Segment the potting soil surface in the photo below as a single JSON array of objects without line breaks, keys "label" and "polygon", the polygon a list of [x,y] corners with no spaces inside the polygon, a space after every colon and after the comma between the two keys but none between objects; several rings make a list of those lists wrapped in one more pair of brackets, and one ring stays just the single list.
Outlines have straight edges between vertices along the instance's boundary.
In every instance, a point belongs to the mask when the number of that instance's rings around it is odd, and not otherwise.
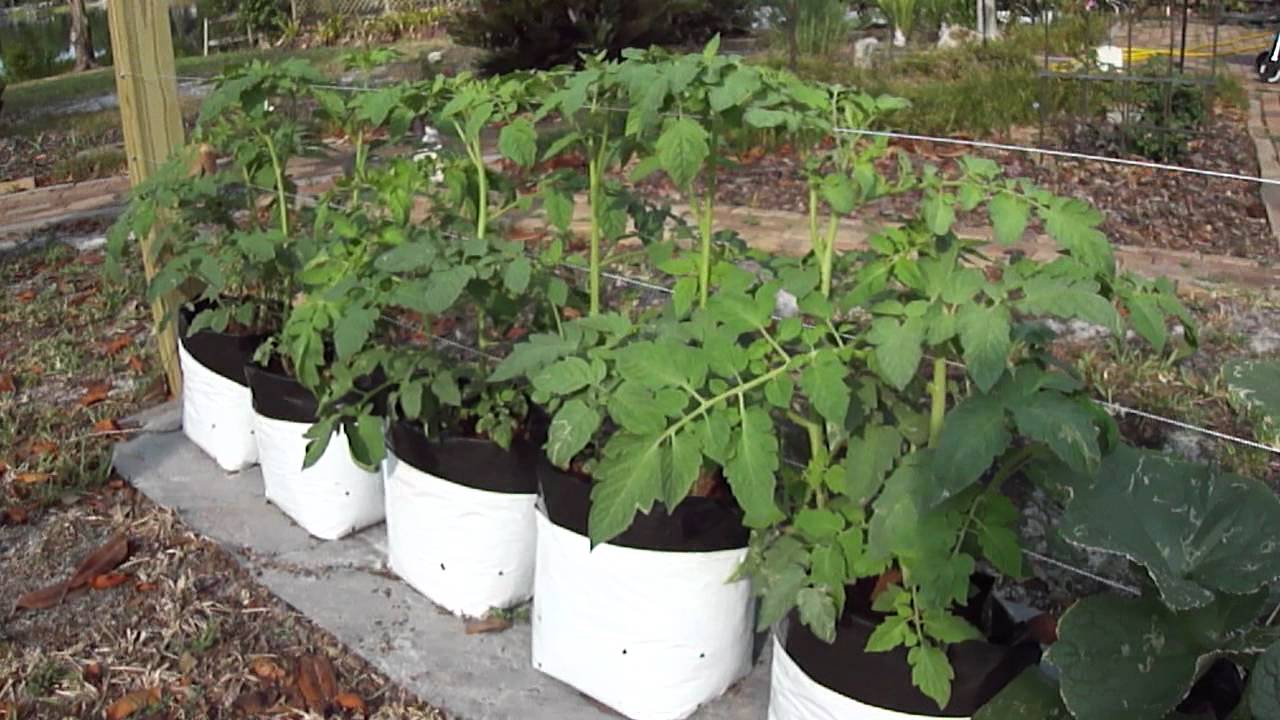
[{"label": "potting soil surface", "polygon": [[[176,510],[190,528],[219,542],[269,589],[409,691],[444,710],[451,718],[588,720],[616,715],[569,687],[534,670],[530,664],[530,625],[523,619],[504,632],[467,635],[464,621],[444,612],[387,571],[386,532],[381,525],[334,543],[314,539],[264,499],[261,472],[256,468],[237,474],[225,474],[178,431],[145,433],[115,448],[115,468],[138,489],[159,504]],[[700,720],[758,719],[764,716],[768,698],[768,654],[759,658],[750,676],[694,715]],[[152,425],[164,429],[176,427],[176,422],[162,423]],[[168,406],[167,413],[179,415],[177,406]]]}]

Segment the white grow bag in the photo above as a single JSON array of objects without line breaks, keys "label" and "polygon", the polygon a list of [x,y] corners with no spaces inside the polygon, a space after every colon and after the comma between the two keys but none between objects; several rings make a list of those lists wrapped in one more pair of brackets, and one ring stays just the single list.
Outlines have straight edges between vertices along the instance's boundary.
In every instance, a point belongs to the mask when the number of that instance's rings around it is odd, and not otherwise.
[{"label": "white grow bag", "polygon": [[727,582],[747,554],[746,548],[706,552],[676,552],[644,550],[605,544],[592,549],[588,538],[551,522],[543,512],[537,512],[538,532],[532,631],[532,657],[535,668],[570,685],[633,720],[675,720],[689,716],[700,705],[718,696],[751,669],[754,606],[749,581]]},{"label": "white grow bag", "polygon": [[933,720],[939,716],[911,714],[870,705],[836,692],[814,680],[787,654],[783,643],[775,635],[773,642],[770,701],[768,711],[768,720]]},{"label": "white grow bag", "polygon": [[258,450],[254,433],[254,417],[251,392],[248,387],[223,376],[199,362],[180,341],[178,350],[183,380],[183,433],[198,447],[209,456],[225,471],[236,472],[252,466],[258,461]]},{"label": "white grow bag", "polygon": [[309,424],[269,418],[255,411],[254,420],[266,497],[314,537],[335,540],[381,521],[385,514],[382,473],[363,470],[351,459],[345,435],[340,429],[331,439],[326,451],[313,466],[303,469]]},{"label": "white grow bag", "polygon": [[528,600],[533,591],[536,525],[535,514],[536,494],[496,492],[469,487],[431,475],[389,454],[386,464],[386,517],[391,570],[415,589],[452,613],[480,618],[493,608],[508,608]]}]

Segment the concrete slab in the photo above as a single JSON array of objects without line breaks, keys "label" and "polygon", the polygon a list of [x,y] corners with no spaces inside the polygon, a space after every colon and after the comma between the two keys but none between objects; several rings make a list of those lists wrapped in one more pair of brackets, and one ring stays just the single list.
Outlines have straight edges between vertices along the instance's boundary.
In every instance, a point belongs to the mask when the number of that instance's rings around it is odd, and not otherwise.
[{"label": "concrete slab", "polygon": [[[174,404],[150,413],[145,426],[154,429],[116,447],[115,468],[142,492],[161,505],[175,509],[190,527],[227,547],[265,586],[420,698],[445,710],[451,718],[482,720],[592,720],[617,716],[568,687],[539,673],[530,666],[530,626],[524,622],[501,634],[467,636],[461,620],[448,614],[395,578],[386,568],[386,533],[381,525],[338,542],[315,540],[264,500],[261,473],[256,469],[227,475],[180,433],[173,431]],[[746,680],[694,715],[700,720],[757,720],[765,717],[768,695],[768,658],[766,652]]]}]

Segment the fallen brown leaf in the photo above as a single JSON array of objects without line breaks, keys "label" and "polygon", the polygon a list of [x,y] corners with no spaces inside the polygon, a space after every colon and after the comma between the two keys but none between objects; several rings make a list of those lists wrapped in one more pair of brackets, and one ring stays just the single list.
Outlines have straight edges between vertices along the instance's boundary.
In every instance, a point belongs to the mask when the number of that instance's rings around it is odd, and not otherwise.
[{"label": "fallen brown leaf", "polygon": [[114,418],[105,418],[93,424],[93,431],[100,433],[108,433],[117,431],[119,428],[118,424]]},{"label": "fallen brown leaf", "polygon": [[277,692],[270,689],[259,689],[242,693],[233,703],[233,707],[248,716],[256,716],[266,714],[276,705],[279,696]]},{"label": "fallen brown leaf", "polygon": [[22,303],[28,303],[35,299],[37,292],[35,289],[27,289],[16,294],[16,299]]},{"label": "fallen brown leaf", "polygon": [[149,592],[154,591],[157,587],[156,583],[148,582],[140,582],[135,585],[135,591],[140,592]]},{"label": "fallen brown leaf", "polygon": [[31,442],[28,446],[25,453],[28,457],[53,455],[57,453],[58,447],[57,443],[46,440]]},{"label": "fallen brown leaf", "polygon": [[362,714],[366,713],[366,705],[361,697],[351,692],[345,692],[338,694],[335,698],[335,703],[343,709],[348,711]]},{"label": "fallen brown leaf", "polygon": [[84,667],[82,671],[82,677],[86,682],[95,683],[102,677],[102,667],[100,663],[96,661],[89,661]]},{"label": "fallen brown leaf", "polygon": [[467,620],[465,624],[465,632],[467,635],[502,632],[510,628],[512,624],[510,620],[500,617],[492,616],[487,618],[479,619]]},{"label": "fallen brown leaf", "polygon": [[30,472],[17,474],[14,479],[14,482],[21,485],[33,485],[42,483],[47,481],[53,477],[52,473]]},{"label": "fallen brown leaf", "polygon": [[278,682],[284,679],[287,675],[286,671],[269,658],[262,658],[260,657],[252,661],[250,668],[253,674],[262,679],[274,682]]},{"label": "fallen brown leaf", "polygon": [[48,608],[61,603],[68,593],[82,588],[88,584],[92,578],[107,573],[122,563],[129,554],[128,538],[123,534],[118,534],[81,561],[70,579],[23,595],[16,602],[16,608],[35,610]]},{"label": "fallen brown leaf", "polygon": [[161,692],[159,688],[151,688],[130,693],[121,698],[108,707],[106,711],[106,720],[122,720],[149,706],[160,702]]},{"label": "fallen brown leaf", "polygon": [[4,374],[0,374],[0,393],[10,393],[15,392],[16,387],[13,375],[9,372]]},{"label": "fallen brown leaf", "polygon": [[88,407],[106,400],[109,394],[111,387],[110,383],[102,382],[96,382],[87,386],[84,394],[78,402],[83,407]]},{"label": "fallen brown leaf", "polygon": [[128,581],[131,576],[123,573],[108,573],[93,577],[89,583],[92,588],[96,590],[103,590],[116,587]]},{"label": "fallen brown leaf", "polygon": [[139,357],[135,355],[130,357],[127,362],[130,368],[136,373],[140,374],[145,372],[145,365]]},{"label": "fallen brown leaf", "polygon": [[305,655],[297,662],[296,682],[308,710],[317,713],[324,713],[333,702],[338,692],[337,684],[332,665],[326,656],[319,655]]},{"label": "fallen brown leaf", "polygon": [[133,339],[131,335],[124,334],[102,344],[102,350],[105,355],[110,356],[114,356],[130,345]]},{"label": "fallen brown leaf", "polygon": [[19,525],[26,524],[29,519],[28,511],[24,508],[15,506],[6,508],[3,513],[3,517],[5,524],[12,525]]}]

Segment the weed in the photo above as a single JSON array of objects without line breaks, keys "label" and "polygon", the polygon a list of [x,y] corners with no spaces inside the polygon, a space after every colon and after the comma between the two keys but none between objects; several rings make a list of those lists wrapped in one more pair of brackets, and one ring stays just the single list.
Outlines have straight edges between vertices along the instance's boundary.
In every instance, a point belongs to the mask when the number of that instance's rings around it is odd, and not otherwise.
[{"label": "weed", "polygon": [[66,680],[73,676],[73,672],[61,663],[52,659],[45,659],[35,666],[27,677],[23,686],[25,694],[33,699],[40,699],[48,696]]}]

